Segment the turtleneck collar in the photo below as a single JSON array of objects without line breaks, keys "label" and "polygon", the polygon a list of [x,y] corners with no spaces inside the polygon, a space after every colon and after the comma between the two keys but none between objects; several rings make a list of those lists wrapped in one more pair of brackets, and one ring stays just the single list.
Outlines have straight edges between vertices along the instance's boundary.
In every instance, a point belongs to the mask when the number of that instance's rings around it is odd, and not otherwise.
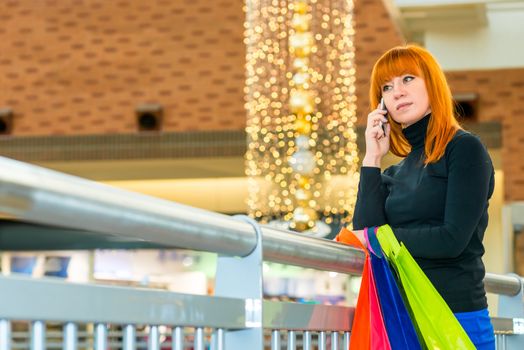
[{"label": "turtleneck collar", "polygon": [[412,150],[424,147],[424,144],[426,136],[427,129],[429,122],[431,114],[428,114],[422,118],[422,119],[411,125],[402,130],[403,133],[412,148]]}]

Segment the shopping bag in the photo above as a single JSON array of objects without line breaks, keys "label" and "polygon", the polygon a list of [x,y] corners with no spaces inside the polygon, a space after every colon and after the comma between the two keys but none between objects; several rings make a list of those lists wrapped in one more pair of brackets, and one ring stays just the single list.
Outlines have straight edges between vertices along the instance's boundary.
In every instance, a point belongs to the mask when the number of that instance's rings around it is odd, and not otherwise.
[{"label": "shopping bag", "polygon": [[370,350],[370,320],[369,297],[369,283],[365,282],[369,280],[369,264],[365,263],[368,261],[368,254],[367,252],[359,240],[349,231],[343,228],[334,240],[364,250],[366,254],[366,257],[362,274],[362,280],[355,310],[351,332],[350,343],[350,349],[355,349]]},{"label": "shopping bag", "polygon": [[387,333],[381,308],[378,296],[372,268],[371,261],[368,255],[365,262],[369,265],[368,270],[370,271],[369,276],[369,293],[370,315],[370,322],[371,350],[391,350],[389,338]]},{"label": "shopping bag", "polygon": [[377,232],[377,237],[381,247],[397,274],[404,293],[406,303],[412,314],[418,330],[426,345],[430,349],[448,349],[453,350],[458,349],[475,350],[475,347],[462,327],[444,300],[418,265],[404,245],[399,243],[389,225],[380,226]]},{"label": "shopping bag", "polygon": [[337,236],[335,240],[363,250],[366,255],[362,276],[362,280],[354,316],[350,340],[350,349],[377,350],[387,350],[391,349],[386,331],[372,274],[370,258],[367,250],[353,233],[344,228]]},{"label": "shopping bag", "polygon": [[387,333],[391,348],[394,350],[402,350],[409,349],[415,350],[422,349],[416,331],[404,302],[403,302],[399,288],[388,263],[383,253],[374,231],[377,228],[369,228],[366,232],[366,236],[371,263],[371,268],[375,283]]}]

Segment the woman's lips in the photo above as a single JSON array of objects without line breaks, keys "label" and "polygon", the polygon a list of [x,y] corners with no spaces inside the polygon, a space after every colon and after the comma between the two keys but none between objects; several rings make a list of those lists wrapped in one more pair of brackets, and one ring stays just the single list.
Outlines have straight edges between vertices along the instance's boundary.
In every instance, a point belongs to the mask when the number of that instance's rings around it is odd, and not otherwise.
[{"label": "woman's lips", "polygon": [[413,103],[411,103],[405,102],[407,103],[402,103],[398,105],[397,104],[396,110],[400,110],[405,108],[411,105]]}]

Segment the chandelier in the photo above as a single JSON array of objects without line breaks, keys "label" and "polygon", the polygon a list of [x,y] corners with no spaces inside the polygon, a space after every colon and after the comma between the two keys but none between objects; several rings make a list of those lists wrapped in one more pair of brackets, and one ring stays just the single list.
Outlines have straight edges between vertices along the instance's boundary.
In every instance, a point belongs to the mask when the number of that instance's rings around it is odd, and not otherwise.
[{"label": "chandelier", "polygon": [[278,222],[290,229],[326,235],[326,224],[331,224],[336,216],[348,222],[353,212],[358,182],[358,157],[355,128],[356,118],[353,11],[353,0],[316,0],[274,1],[247,0],[245,7],[246,82],[245,86],[248,146],[246,154],[246,173],[249,185],[248,209],[251,216],[263,222]]}]

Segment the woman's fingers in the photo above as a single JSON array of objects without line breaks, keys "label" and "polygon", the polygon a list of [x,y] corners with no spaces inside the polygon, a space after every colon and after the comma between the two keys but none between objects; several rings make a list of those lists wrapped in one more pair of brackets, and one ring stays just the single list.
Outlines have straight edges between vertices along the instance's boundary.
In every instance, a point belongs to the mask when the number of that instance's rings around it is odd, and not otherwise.
[{"label": "woman's fingers", "polygon": [[368,127],[372,127],[376,125],[381,122],[386,123],[387,119],[385,115],[387,112],[383,110],[379,109],[372,111],[368,116],[367,125]]},{"label": "woman's fingers", "polygon": [[385,135],[385,130],[387,123],[385,123],[381,120],[377,120],[377,121],[370,125],[366,128],[366,133],[374,133],[376,132],[380,134]]},{"label": "woman's fingers", "polygon": [[390,125],[381,118],[376,118],[366,129],[366,133],[369,135],[373,138],[377,138],[378,139],[383,137],[387,135],[387,127]]}]

